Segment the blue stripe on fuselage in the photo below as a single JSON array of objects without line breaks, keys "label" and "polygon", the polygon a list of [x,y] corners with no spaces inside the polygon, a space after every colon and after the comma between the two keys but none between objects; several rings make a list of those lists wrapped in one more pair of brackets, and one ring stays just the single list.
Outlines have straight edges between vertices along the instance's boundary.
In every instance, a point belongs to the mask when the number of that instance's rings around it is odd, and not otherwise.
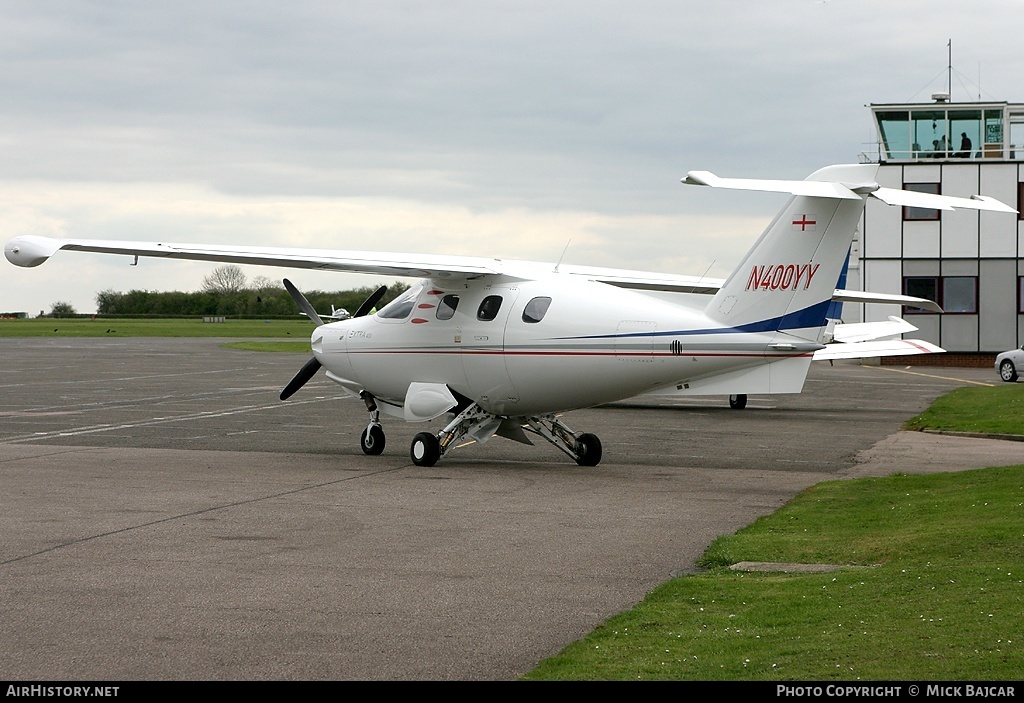
[{"label": "blue stripe on fuselage", "polygon": [[559,340],[628,338],[716,334],[751,333],[820,327],[825,324],[825,316],[832,301],[824,301],[815,305],[796,312],[765,320],[732,327],[712,328],[689,330],[679,330],[579,336],[553,338]]}]

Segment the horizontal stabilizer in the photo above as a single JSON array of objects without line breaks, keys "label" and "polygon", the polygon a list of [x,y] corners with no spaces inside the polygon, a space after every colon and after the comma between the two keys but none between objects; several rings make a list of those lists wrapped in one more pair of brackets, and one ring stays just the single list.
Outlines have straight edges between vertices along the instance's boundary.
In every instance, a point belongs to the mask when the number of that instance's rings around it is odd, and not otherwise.
[{"label": "horizontal stabilizer", "polygon": [[813,357],[814,361],[828,360],[866,358],[937,353],[944,353],[945,350],[927,341],[915,339],[896,339],[885,341],[871,341],[847,343],[835,343],[827,345],[824,349],[814,352]]},{"label": "horizontal stabilizer", "polygon": [[884,321],[844,324],[836,325],[833,331],[833,338],[836,342],[849,343],[875,340],[885,337],[892,337],[917,330],[918,328],[905,320],[895,316],[890,316],[888,320]]},{"label": "horizontal stabilizer", "polygon": [[894,304],[926,310],[932,312],[943,313],[942,308],[935,302],[927,299],[897,294],[889,294],[864,291],[841,290],[837,289],[833,295],[832,300],[847,303],[863,303]]},{"label": "horizontal stabilizer", "polygon": [[[744,190],[788,193],[795,196],[803,196],[844,199],[858,199],[865,196],[875,198],[889,205],[894,205],[946,210],[967,209],[1015,213],[1015,209],[992,197],[975,195],[966,198],[881,187],[874,179],[871,165],[847,165],[827,167],[803,180],[784,180],[721,178],[707,171],[691,171],[681,181],[685,184]],[[830,180],[817,180],[818,174],[828,173]]]},{"label": "horizontal stabilizer", "polygon": [[966,198],[886,188],[881,187],[870,194],[888,205],[895,205],[934,209],[951,210],[959,208],[1015,213],[1015,209],[991,197],[976,195]]},{"label": "horizontal stabilizer", "polygon": [[783,180],[759,179],[722,178],[706,171],[690,171],[682,181],[684,184],[726,188],[740,190],[789,193],[795,195],[858,200],[861,196],[842,183],[807,180]]}]

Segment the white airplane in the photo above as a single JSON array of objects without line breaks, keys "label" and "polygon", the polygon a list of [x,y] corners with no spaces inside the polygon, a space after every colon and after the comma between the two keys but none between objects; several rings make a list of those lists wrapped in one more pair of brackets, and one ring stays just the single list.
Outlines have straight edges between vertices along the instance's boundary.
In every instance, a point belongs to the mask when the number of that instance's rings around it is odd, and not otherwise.
[{"label": "white airplane", "polygon": [[865,202],[870,196],[891,205],[946,209],[961,208],[1016,212],[997,200],[979,196],[963,198],[882,188],[875,181],[876,165],[827,166],[802,181],[727,179],[705,172],[689,172],[685,184],[788,193],[793,196],[726,280],[645,272],[472,257],[169,243],[16,237],[4,246],[7,259],[18,266],[39,266],[59,249],[365,273],[422,279],[378,312],[368,315],[383,293],[383,286],[348,319],[326,323],[288,280],[284,282],[299,306],[317,325],[311,337],[312,357],[280,393],[284,401],[323,367],[328,378],[365,403],[370,419],[359,440],[365,454],[381,454],[385,445],[381,413],[417,423],[454,415],[439,432],[421,432],[411,441],[412,462],[430,467],[466,437],[482,444],[496,435],[531,444],[530,435],[545,438],[582,466],[595,466],[603,456],[601,442],[594,434],[574,432],[560,417],[563,412],[643,395],[729,395],[732,407],[744,407],[747,394],[799,393],[812,360],[942,352],[925,340],[878,339],[914,328],[901,320],[832,327],[826,314],[833,301],[901,304],[942,312],[934,302],[906,296],[836,290]]}]

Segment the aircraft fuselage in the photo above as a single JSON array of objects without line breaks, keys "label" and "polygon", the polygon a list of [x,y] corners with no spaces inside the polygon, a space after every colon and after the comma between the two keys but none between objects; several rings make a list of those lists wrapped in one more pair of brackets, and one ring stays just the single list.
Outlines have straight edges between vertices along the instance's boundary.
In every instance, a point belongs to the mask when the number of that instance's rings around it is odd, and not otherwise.
[{"label": "aircraft fuselage", "polygon": [[502,416],[528,416],[590,406],[622,399],[732,369],[763,364],[767,357],[788,358],[802,353],[769,348],[777,333],[741,333],[712,322],[698,310],[601,283],[573,280],[554,275],[543,279],[445,285],[425,279],[375,315],[323,325],[312,334],[312,350],[334,380],[353,389],[365,389],[379,399],[402,403],[411,382],[445,384],[453,391],[477,402],[485,411]]}]

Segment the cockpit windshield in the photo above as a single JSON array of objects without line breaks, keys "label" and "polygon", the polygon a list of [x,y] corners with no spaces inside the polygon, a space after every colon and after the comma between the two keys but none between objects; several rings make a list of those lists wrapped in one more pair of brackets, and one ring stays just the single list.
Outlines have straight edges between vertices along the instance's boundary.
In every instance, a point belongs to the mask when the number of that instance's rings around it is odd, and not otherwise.
[{"label": "cockpit windshield", "polygon": [[379,318],[399,320],[407,318],[413,310],[414,304],[425,284],[421,282],[411,287],[388,304],[376,314]]}]

